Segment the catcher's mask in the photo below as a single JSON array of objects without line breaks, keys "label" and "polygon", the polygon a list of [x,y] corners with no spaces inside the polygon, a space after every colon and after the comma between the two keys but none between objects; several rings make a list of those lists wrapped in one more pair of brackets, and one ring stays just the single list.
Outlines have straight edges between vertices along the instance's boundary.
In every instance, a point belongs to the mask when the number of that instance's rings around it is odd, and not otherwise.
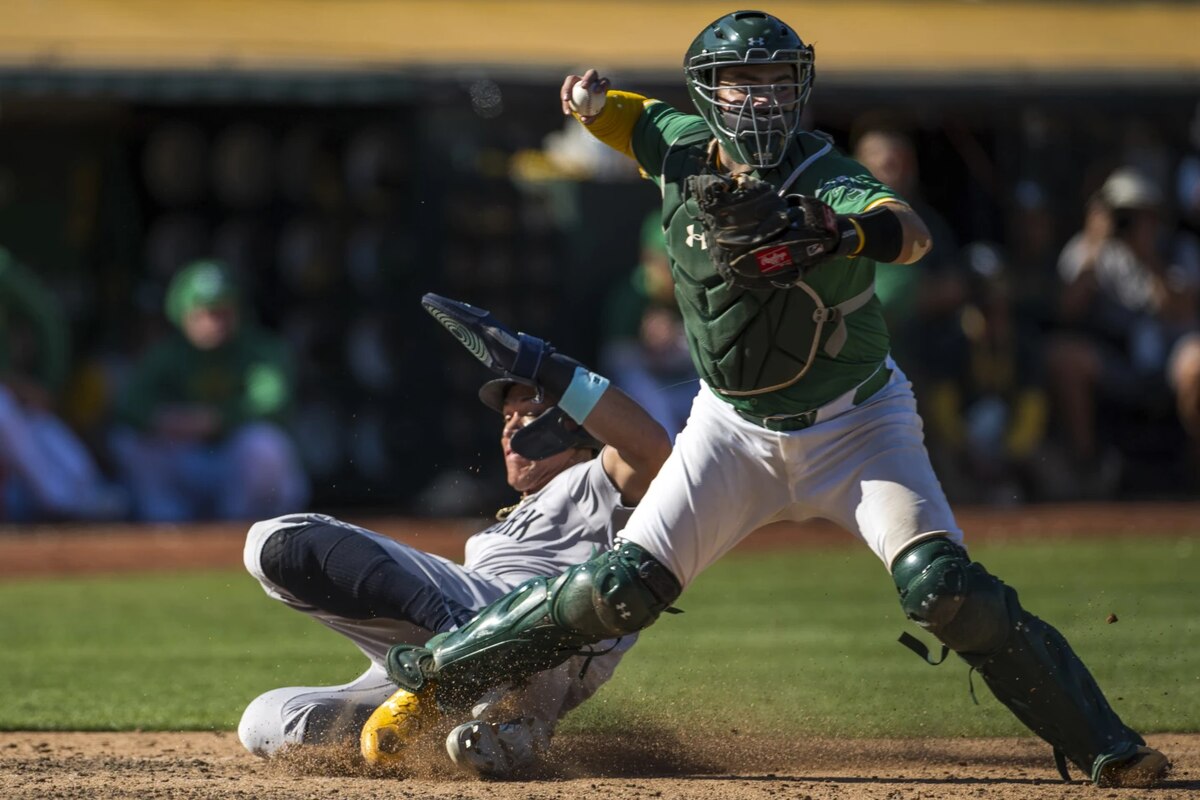
[{"label": "catcher's mask", "polygon": [[[540,460],[573,448],[584,448],[599,452],[604,445],[588,433],[583,427],[576,424],[556,404],[546,409],[534,420],[513,435],[511,441],[513,449],[521,455],[533,460]],[[525,382],[507,378],[498,378],[486,382],[477,393],[484,405],[503,415],[504,401],[510,389],[515,385],[534,386]]]},{"label": "catcher's mask", "polygon": [[[723,147],[740,162],[760,170],[777,166],[782,160],[792,137],[799,128],[803,110],[811,90],[814,73],[814,49],[803,42],[792,29],[774,16],[758,11],[738,11],[724,16],[707,26],[695,39],[685,55],[684,68],[689,93],[698,111]],[[794,77],[793,82],[762,85],[719,86],[719,71],[723,66],[777,64],[791,66]],[[737,100],[721,100],[717,90],[729,90],[738,95]]]}]

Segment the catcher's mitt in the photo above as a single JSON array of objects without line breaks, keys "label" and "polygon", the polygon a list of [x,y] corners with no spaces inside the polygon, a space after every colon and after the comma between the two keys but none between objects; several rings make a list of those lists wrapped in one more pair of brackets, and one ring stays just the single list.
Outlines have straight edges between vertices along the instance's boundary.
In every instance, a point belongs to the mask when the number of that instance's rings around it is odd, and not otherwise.
[{"label": "catcher's mitt", "polygon": [[728,283],[747,289],[769,289],[793,286],[810,269],[835,251],[840,241],[836,215],[828,205],[815,198],[800,195],[780,196],[771,184],[749,175],[732,178],[713,174],[703,174],[688,177],[687,191],[696,201],[711,257],[718,272]]}]

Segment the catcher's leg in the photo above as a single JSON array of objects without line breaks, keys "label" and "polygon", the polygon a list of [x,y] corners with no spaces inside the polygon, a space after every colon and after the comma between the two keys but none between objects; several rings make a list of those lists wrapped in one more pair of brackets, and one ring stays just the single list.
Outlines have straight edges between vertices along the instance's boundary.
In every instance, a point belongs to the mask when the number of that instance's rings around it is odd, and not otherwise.
[{"label": "catcher's leg", "polygon": [[472,702],[489,688],[505,683],[521,682],[537,672],[556,666],[590,645],[648,628],[682,591],[679,582],[659,561],[638,545],[626,542],[570,569],[552,580],[535,577],[482,610],[470,623],[456,631],[436,636],[423,647],[398,645],[388,652],[387,666],[390,677],[404,689],[417,694],[435,683],[440,703],[461,707]]},{"label": "catcher's leg", "polygon": [[1125,725],[1111,708],[1090,673],[1058,630],[1021,608],[1016,591],[970,560],[963,548],[945,538],[931,538],[909,547],[896,558],[892,571],[905,615],[925,628],[980,672],[992,693],[1026,725],[1100,785],[1148,786],[1165,775],[1168,765],[1162,754],[1146,747],[1142,737]]}]

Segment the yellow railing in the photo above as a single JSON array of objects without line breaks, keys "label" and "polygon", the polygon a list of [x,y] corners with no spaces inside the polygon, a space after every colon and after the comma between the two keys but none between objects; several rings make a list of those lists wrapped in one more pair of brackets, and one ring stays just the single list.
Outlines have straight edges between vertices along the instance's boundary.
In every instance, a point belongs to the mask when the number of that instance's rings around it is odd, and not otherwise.
[{"label": "yellow railing", "polygon": [[[586,3],[557,0],[160,0],[5,0],[0,17],[0,64],[150,68],[280,68],[345,69],[411,66],[504,65],[551,71],[594,65],[609,71],[677,71],[685,47],[704,24],[737,7],[729,2],[639,2],[620,0]],[[803,37],[816,45],[820,68],[837,72],[922,72],[1144,70],[1200,76],[1200,5],[1189,3],[953,2],[944,0],[876,2],[807,0],[760,4],[796,26]]]}]

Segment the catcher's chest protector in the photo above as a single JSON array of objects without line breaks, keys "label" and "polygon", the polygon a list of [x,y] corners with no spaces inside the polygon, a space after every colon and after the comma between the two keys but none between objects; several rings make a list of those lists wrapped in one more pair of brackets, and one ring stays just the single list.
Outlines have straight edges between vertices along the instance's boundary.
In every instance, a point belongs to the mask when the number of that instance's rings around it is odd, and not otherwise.
[{"label": "catcher's chest protector", "polygon": [[767,291],[751,291],[728,285],[717,272],[711,260],[695,200],[685,193],[686,178],[706,171],[708,135],[699,141],[682,145],[676,144],[665,158],[663,173],[663,210],[676,296],[685,325],[691,355],[700,376],[717,391],[734,397],[775,391],[794,384],[805,374],[817,352],[835,332],[837,313],[824,309],[825,303],[810,285]]}]

